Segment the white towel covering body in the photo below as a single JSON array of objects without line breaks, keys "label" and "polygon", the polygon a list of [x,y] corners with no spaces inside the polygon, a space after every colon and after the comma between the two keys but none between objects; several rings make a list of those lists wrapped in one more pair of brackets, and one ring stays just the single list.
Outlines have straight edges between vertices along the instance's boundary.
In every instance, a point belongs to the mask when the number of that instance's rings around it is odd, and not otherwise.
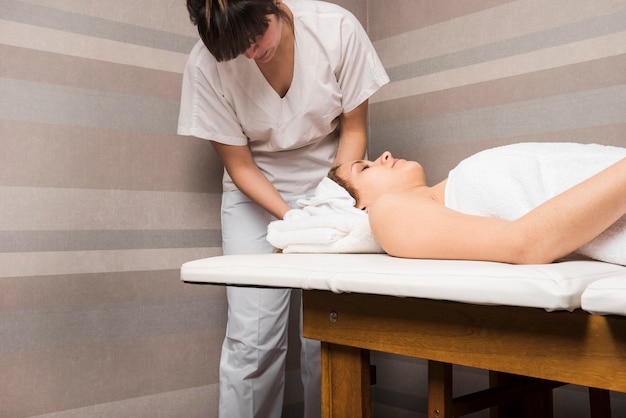
[{"label": "white towel covering body", "polygon": [[[447,207],[464,213],[513,220],[520,217],[547,200],[576,185],[626,156],[626,149],[595,144],[553,143],[521,143],[484,150],[464,160],[455,168],[449,174],[445,195],[445,203]],[[623,217],[610,228],[591,242],[579,249],[578,253],[597,260],[626,265],[626,217]]]}]

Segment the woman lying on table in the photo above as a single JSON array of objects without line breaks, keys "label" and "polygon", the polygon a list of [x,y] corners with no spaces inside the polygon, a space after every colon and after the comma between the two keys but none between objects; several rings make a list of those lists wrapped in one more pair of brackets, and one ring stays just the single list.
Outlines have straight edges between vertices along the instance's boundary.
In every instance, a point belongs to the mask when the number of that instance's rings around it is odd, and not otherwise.
[{"label": "woman lying on table", "polygon": [[368,212],[372,232],[384,250],[392,256],[415,258],[482,260],[522,264],[549,263],[576,251],[591,258],[626,265],[626,148],[566,143],[523,143],[496,148],[481,152],[463,161],[451,171],[448,178],[433,186],[428,186],[423,168],[418,162],[396,159],[387,151],[374,161],[359,160],[343,164],[330,170],[329,177],[347,189],[356,200],[356,207]]}]

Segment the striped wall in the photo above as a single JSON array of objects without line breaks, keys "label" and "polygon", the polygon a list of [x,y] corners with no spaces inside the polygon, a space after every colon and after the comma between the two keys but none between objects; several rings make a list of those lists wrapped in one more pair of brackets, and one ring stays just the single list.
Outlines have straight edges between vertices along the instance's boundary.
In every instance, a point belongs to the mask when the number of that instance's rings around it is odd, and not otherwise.
[{"label": "striped wall", "polygon": [[[370,155],[377,156],[386,149],[401,157],[418,160],[424,165],[430,182],[435,183],[447,176],[447,172],[463,158],[485,148],[516,142],[547,141],[595,142],[626,147],[626,0],[437,0],[367,0],[368,30],[392,81],[370,100]],[[425,363],[378,353],[372,357],[378,368],[378,383],[373,389],[374,410],[377,417],[426,417]],[[567,386],[555,393],[555,418],[589,418],[587,393],[583,388]],[[460,394],[488,383],[483,371],[459,368],[455,391]],[[613,393],[613,416],[626,415],[626,396]]]},{"label": "striped wall", "polygon": [[423,162],[433,181],[445,178],[448,170],[462,158],[479,150],[500,144],[525,141],[558,141],[597,142],[626,145],[622,132],[626,119],[626,2],[614,0],[475,0],[463,2],[416,0],[395,0],[395,8],[404,10],[402,14],[387,18],[388,2],[369,1],[370,33],[392,80],[371,102],[371,152],[376,155],[386,149]]},{"label": "striped wall", "polygon": [[[217,367],[227,311],[222,287],[182,285],[177,272],[182,261],[221,254],[219,215],[221,166],[205,141],[175,136],[181,75],[185,59],[197,36],[186,15],[184,1],[144,0],[0,0],[0,353],[0,418],[37,417],[217,417]],[[393,82],[370,100],[370,151],[373,156],[386,149],[423,163],[434,183],[463,157],[490,146],[521,141],[573,140],[626,146],[626,0],[436,0],[336,0],[354,12],[367,27]],[[423,417],[425,409],[425,369],[422,361],[374,353],[379,375],[372,393],[376,418]],[[587,418],[585,390],[571,386],[556,393],[557,417]],[[296,418],[302,405],[295,350],[289,356],[286,416]],[[459,368],[455,391],[462,393],[487,383],[482,371]],[[614,414],[626,414],[626,400],[617,395]]]},{"label": "striped wall", "polygon": [[223,288],[182,285],[177,275],[183,261],[220,253],[219,197],[221,169],[207,142],[175,136],[182,68],[196,37],[182,1],[0,0],[0,417],[217,417],[217,365],[225,321],[225,301]]}]

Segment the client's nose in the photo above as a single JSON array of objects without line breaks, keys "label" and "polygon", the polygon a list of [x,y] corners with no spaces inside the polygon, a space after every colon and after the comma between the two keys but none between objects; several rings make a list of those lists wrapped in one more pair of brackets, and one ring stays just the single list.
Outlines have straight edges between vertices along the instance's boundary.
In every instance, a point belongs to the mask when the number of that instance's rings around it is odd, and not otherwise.
[{"label": "client's nose", "polygon": [[386,151],[382,153],[378,159],[378,162],[381,163],[385,163],[385,162],[390,160],[393,158],[391,153],[388,151]]}]

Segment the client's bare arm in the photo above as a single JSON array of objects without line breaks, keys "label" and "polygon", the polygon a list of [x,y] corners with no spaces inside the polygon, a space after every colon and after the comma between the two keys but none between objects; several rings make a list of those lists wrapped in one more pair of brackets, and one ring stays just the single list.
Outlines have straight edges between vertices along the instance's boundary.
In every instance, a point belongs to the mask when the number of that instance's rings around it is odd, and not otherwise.
[{"label": "client's bare arm", "polygon": [[384,195],[369,209],[370,221],[374,234],[382,246],[390,255],[411,258],[460,259],[495,261],[523,264],[534,263],[547,263],[571,253],[597,236],[626,213],[626,158],[591,178],[543,204],[516,221],[510,221],[466,215],[451,210],[423,195],[406,193]]}]

